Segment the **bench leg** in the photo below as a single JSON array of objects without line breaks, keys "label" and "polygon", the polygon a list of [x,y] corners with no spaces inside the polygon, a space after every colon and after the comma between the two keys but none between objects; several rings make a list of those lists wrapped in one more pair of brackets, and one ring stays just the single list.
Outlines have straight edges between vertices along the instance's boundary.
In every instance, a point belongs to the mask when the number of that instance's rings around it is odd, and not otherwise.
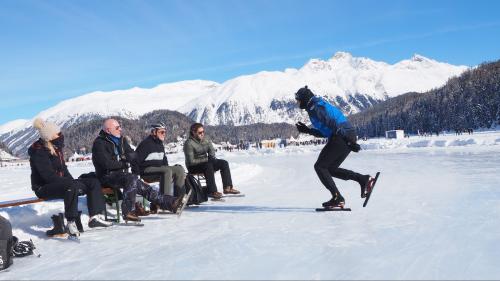
[{"label": "bench leg", "polygon": [[107,204],[106,201],[104,205],[105,205],[104,213],[105,211],[104,215],[105,219],[105,221],[108,221],[107,214]]},{"label": "bench leg", "polygon": [[116,218],[117,223],[120,223],[120,208],[119,199],[118,195],[119,195],[117,190],[115,188],[114,192],[116,208],[117,211]]}]

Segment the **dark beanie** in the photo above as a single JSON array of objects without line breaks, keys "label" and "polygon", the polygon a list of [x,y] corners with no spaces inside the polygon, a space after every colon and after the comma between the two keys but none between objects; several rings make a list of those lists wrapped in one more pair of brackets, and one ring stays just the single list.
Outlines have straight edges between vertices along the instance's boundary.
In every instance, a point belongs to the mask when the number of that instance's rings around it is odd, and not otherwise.
[{"label": "dark beanie", "polygon": [[298,106],[302,109],[305,109],[307,106],[307,104],[309,101],[314,95],[310,89],[306,86],[304,87],[299,89],[295,94],[295,99],[299,101],[300,102],[300,106]]}]

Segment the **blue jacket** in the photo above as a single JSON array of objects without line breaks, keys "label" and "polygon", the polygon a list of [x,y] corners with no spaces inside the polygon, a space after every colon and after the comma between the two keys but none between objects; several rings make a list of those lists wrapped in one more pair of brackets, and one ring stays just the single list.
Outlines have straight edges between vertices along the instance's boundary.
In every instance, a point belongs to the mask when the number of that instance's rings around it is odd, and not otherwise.
[{"label": "blue jacket", "polygon": [[345,137],[354,133],[355,135],[355,131],[353,127],[347,119],[339,109],[320,97],[314,95],[309,102],[306,109],[308,113],[316,134],[313,135],[326,137],[328,138],[332,136],[339,135]]}]

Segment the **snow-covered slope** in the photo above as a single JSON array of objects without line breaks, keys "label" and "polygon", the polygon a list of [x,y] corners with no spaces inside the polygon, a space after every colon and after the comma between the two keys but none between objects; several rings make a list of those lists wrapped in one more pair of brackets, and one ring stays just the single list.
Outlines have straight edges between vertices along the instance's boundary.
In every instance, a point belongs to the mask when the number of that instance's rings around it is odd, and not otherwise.
[{"label": "snow-covered slope", "polygon": [[455,66],[430,59],[415,54],[410,60],[404,60],[393,65],[364,58],[357,58],[345,52],[339,52],[327,61],[312,59],[300,69],[288,69],[283,72],[260,72],[253,75],[241,76],[226,82],[212,92],[207,96],[200,96],[194,104],[186,104],[181,110],[197,121],[210,124],[233,124],[237,125],[261,122],[267,123],[278,122],[293,122],[300,118],[300,113],[294,104],[293,95],[299,88],[308,85],[316,94],[324,96],[343,108],[344,112],[350,114],[372,105],[377,101],[412,91],[423,92],[443,85],[450,77],[459,75],[466,70],[467,66]]},{"label": "snow-covered slope", "polygon": [[[84,122],[96,116],[109,116],[116,115],[134,119],[145,113],[160,109],[177,110],[198,121],[208,124],[229,124],[240,125],[258,123],[293,122],[306,117],[296,107],[293,95],[299,88],[308,85],[316,94],[324,96],[341,107],[347,114],[357,112],[389,97],[412,91],[423,92],[442,85],[451,77],[461,74],[468,67],[451,65],[416,55],[408,60],[404,60],[393,65],[364,58],[358,58],[344,52],[339,52],[327,61],[312,59],[300,69],[287,69],[283,71],[269,72],[265,71],[250,75],[241,76],[220,84],[212,81],[195,80],[164,84],[150,89],[136,88],[106,92],[99,91],[66,100],[38,114],[37,117],[47,118],[64,127],[77,122]],[[31,121],[23,120],[15,120],[0,127],[0,141],[5,142],[14,153],[27,144],[31,143],[37,136],[31,126]]]},{"label": "snow-covered slope", "polygon": [[13,156],[5,151],[1,149],[0,150],[0,160],[6,161],[7,160],[14,160],[19,158]]}]

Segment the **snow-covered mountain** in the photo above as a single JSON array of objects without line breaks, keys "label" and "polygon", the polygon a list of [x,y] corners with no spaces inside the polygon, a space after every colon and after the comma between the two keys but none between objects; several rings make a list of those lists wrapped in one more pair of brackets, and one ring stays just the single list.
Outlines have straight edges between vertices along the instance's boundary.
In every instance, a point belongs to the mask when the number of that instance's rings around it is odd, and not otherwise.
[{"label": "snow-covered mountain", "polygon": [[[107,116],[116,115],[134,119],[153,110],[164,109],[179,111],[200,122],[213,125],[222,124],[240,125],[257,123],[294,122],[305,117],[296,107],[293,94],[301,87],[307,85],[317,94],[325,97],[338,105],[348,114],[357,112],[387,98],[411,91],[423,92],[442,85],[451,77],[459,75],[469,67],[463,66],[456,66],[415,55],[410,60],[404,60],[392,65],[384,62],[378,62],[367,58],[355,57],[348,53],[339,52],[327,60],[312,59],[301,68],[270,72],[264,71],[251,75],[240,76],[220,84],[212,81],[195,80],[164,84],[150,89],[136,88],[106,92],[99,91],[66,100],[40,113],[36,116],[51,120],[64,127],[79,122],[84,122],[97,116]],[[29,120],[16,120],[0,126],[0,141],[4,142],[15,153],[18,147],[27,145],[37,138]]]},{"label": "snow-covered mountain", "polygon": [[341,107],[348,114],[355,113],[379,101],[411,91],[422,92],[441,86],[452,76],[457,76],[468,68],[464,66],[455,66],[430,59],[415,54],[410,60],[404,60],[393,65],[364,58],[358,58],[344,52],[339,52],[327,61],[312,59],[300,69],[288,69],[283,72],[262,72],[252,75],[241,76],[226,82],[210,93],[199,97],[192,103],[187,104],[179,110],[195,120],[210,124],[232,124],[236,125],[256,123],[291,122],[301,118],[300,113],[296,107],[293,95],[299,88],[308,85],[315,94],[324,96]]}]

